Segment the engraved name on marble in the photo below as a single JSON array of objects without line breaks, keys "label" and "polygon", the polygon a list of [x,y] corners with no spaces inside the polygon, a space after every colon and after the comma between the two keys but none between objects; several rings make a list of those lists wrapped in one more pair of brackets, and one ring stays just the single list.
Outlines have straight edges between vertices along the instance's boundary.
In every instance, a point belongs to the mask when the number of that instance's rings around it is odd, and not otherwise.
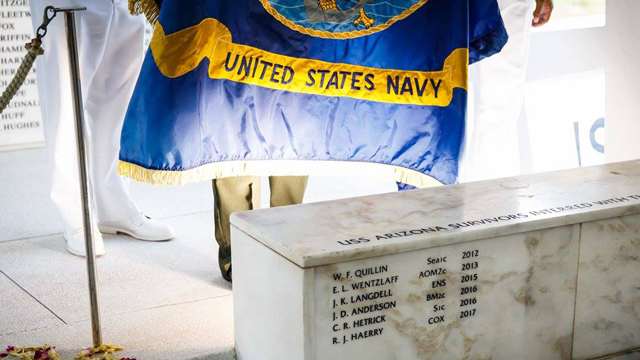
[{"label": "engraved name on marble", "polygon": [[[335,335],[332,340],[332,345],[338,345],[382,335],[385,329],[383,325],[386,321],[386,315],[378,313],[397,307],[392,290],[387,285],[396,284],[400,276],[389,274],[389,265],[382,265],[374,267],[363,268],[332,274],[333,279],[336,284],[333,288],[333,294],[338,294],[338,297],[333,299],[333,308],[337,310],[332,313],[334,321],[332,328],[333,332],[348,332],[340,337]],[[374,328],[363,329],[375,324]],[[363,315],[365,317],[357,317]],[[348,306],[355,305],[355,307]]]}]

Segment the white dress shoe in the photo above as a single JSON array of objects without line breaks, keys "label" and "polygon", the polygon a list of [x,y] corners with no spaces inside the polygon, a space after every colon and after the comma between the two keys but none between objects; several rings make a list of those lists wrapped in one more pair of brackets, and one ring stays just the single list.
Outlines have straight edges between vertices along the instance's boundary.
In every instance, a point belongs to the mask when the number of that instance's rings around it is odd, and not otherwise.
[{"label": "white dress shoe", "polygon": [[[86,252],[84,234],[84,228],[79,228],[77,229],[65,229],[64,233],[64,237],[66,241],[67,245],[67,249],[71,254],[82,257],[86,257]],[[102,236],[99,231],[94,231],[93,236],[95,247],[95,256],[101,256],[105,254],[105,249],[103,240]]]},{"label": "white dress shoe", "polygon": [[126,234],[138,239],[148,241],[165,241],[170,240],[175,237],[175,233],[172,227],[156,220],[150,218],[141,213],[131,218],[119,221],[111,222],[102,222],[98,224],[99,230],[104,234],[114,234],[121,233]]}]

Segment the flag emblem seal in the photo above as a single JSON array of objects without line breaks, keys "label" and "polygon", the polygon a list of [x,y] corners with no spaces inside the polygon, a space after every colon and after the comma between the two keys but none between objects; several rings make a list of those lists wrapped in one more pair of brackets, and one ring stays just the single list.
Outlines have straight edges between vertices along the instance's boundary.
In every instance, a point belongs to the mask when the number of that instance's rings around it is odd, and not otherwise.
[{"label": "flag emblem seal", "polygon": [[407,17],[425,4],[429,0],[259,0],[267,11],[279,21],[288,27],[299,32],[318,37],[344,39],[369,35],[384,30],[394,23]]}]

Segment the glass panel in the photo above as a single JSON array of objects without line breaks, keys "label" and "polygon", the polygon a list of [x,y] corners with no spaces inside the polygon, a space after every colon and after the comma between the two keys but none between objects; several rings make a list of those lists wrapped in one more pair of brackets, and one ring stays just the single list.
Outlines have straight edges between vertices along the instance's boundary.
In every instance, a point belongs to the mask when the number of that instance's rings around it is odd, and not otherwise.
[{"label": "glass panel", "polygon": [[604,154],[605,122],[605,76],[604,69],[532,82],[527,83],[526,103],[527,119],[532,154],[534,172],[541,172],[601,164],[605,162]]}]

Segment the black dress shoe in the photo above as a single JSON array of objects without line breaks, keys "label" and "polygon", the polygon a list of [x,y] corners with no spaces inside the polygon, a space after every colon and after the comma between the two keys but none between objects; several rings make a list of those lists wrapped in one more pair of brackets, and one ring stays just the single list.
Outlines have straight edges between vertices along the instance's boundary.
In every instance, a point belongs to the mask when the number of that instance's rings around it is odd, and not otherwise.
[{"label": "black dress shoe", "polygon": [[231,283],[232,283],[232,273],[231,269],[227,272],[229,273],[224,273],[223,271],[222,275],[225,280]]}]

